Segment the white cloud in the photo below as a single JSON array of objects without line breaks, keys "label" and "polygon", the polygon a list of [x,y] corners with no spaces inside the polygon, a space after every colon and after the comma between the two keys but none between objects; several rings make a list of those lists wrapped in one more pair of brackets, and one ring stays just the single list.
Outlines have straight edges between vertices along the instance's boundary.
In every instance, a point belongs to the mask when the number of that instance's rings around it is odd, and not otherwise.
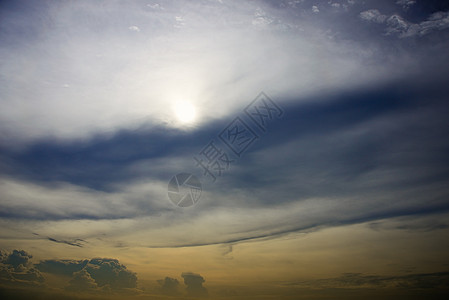
[{"label": "white cloud", "polygon": [[419,24],[420,30],[419,34],[422,35],[429,33],[433,31],[446,29],[449,28],[449,11],[445,12],[437,12],[431,15],[426,21],[422,22]]},{"label": "white cloud", "polygon": [[139,27],[138,27],[134,25],[127,28],[131,31],[140,32],[140,31]]},{"label": "white cloud", "polygon": [[147,8],[148,7],[152,9],[158,10],[162,10],[164,9],[163,6],[158,3],[153,3],[155,4],[147,4]]},{"label": "white cloud", "polygon": [[312,6],[312,12],[315,13],[319,13],[320,12],[317,6]]},{"label": "white cloud", "polygon": [[388,35],[396,35],[402,38],[425,35],[435,31],[442,30],[449,28],[449,12],[438,12],[431,15],[426,20],[419,23],[413,23],[396,14],[388,16],[380,13],[377,9],[371,9],[360,13],[360,18],[369,22],[373,22],[386,25],[385,33]]},{"label": "white cloud", "polygon": [[364,11],[360,13],[360,18],[362,18],[364,20],[377,23],[384,23],[387,18],[387,16],[382,14],[376,9],[369,9],[371,10]]},{"label": "white cloud", "polygon": [[266,26],[272,23],[273,21],[273,19],[269,16],[267,15],[265,11],[260,8],[257,8],[254,14],[254,18],[252,22],[253,25],[258,26]]},{"label": "white cloud", "polygon": [[388,25],[386,33],[389,34],[396,34],[401,35],[405,32],[407,31],[410,26],[410,24],[400,16],[398,15],[392,15],[386,20],[386,24]]},{"label": "white cloud", "polygon": [[288,5],[294,8],[296,8],[300,6],[304,1],[305,0],[292,0],[294,1],[290,1],[289,0]]},{"label": "white cloud", "polygon": [[341,4],[339,3],[333,2],[335,3],[331,3],[331,6],[335,8],[340,8],[341,6]]},{"label": "white cloud", "polygon": [[416,4],[416,1],[414,0],[397,0],[396,3],[397,4],[401,6],[402,6],[403,9],[406,10],[408,9],[415,4]]}]

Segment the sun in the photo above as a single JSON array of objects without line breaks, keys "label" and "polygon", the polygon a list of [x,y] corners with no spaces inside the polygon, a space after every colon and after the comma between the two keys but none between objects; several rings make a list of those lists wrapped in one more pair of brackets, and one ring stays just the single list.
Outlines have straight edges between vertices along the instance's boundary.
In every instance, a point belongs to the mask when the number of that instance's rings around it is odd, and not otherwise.
[{"label": "sun", "polygon": [[183,102],[179,102],[174,105],[174,110],[177,120],[181,123],[191,123],[195,121],[196,116],[196,112],[195,108],[191,103],[186,101],[181,101]]}]

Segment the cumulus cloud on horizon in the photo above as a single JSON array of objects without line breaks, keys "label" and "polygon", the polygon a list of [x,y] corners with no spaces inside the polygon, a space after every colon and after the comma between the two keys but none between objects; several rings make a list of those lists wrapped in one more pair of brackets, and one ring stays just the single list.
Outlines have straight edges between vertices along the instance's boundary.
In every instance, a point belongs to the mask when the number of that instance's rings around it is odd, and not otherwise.
[{"label": "cumulus cloud on horizon", "polygon": [[23,287],[42,286],[45,280],[44,278],[37,268],[36,268],[31,264],[30,260],[33,256],[22,250],[13,250],[11,253],[0,251],[0,286],[17,287]]},{"label": "cumulus cloud on horizon", "polygon": [[175,296],[180,295],[179,282],[176,278],[166,277],[163,279],[161,279],[157,281],[160,285],[160,291],[161,293],[166,295]]},{"label": "cumulus cloud on horizon", "polygon": [[35,264],[35,268],[45,273],[69,276],[72,277],[65,288],[69,291],[80,292],[91,292],[100,291],[104,292],[113,291],[119,291],[125,289],[135,289],[137,286],[137,278],[136,274],[128,269],[116,259],[102,258],[94,258],[83,260],[45,260]]},{"label": "cumulus cloud on horizon", "polygon": [[205,297],[209,294],[208,293],[207,289],[203,286],[204,281],[205,283],[205,279],[199,274],[194,273],[190,272],[183,272],[181,275],[184,280],[184,282],[186,285],[187,295],[193,297]]},{"label": "cumulus cloud on horizon", "polygon": [[[43,260],[36,262],[31,261],[32,255],[23,250],[14,250],[10,252],[0,251],[0,288],[31,287],[36,288],[48,288],[49,282],[46,281],[46,274],[50,274],[55,275],[66,281],[65,286],[61,286],[65,291],[76,293],[76,295],[111,295],[125,293],[138,294],[142,294],[143,290],[137,288],[137,274],[131,271],[116,259],[106,258],[97,258],[80,260],[60,259]],[[175,278],[167,277],[158,281],[160,288],[150,292],[170,296],[205,297],[209,294],[207,290],[203,285],[205,279],[199,274],[191,272],[184,272],[180,274],[184,281],[185,289],[181,288],[179,281]]]}]

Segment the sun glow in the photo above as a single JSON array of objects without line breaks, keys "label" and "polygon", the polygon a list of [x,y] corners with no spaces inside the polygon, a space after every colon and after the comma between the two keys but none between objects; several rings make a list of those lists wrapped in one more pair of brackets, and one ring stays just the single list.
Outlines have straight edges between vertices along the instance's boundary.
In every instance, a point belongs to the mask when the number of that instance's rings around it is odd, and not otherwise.
[{"label": "sun glow", "polygon": [[184,102],[179,102],[175,104],[174,109],[175,115],[179,122],[184,123],[191,123],[195,121],[196,116],[196,112],[195,108],[191,103],[183,101]]}]

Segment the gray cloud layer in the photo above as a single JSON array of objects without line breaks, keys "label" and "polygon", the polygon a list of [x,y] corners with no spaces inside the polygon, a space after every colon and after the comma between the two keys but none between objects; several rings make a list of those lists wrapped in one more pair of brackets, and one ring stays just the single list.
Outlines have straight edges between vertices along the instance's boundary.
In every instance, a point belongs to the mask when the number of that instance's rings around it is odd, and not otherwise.
[{"label": "gray cloud layer", "polygon": [[446,290],[449,282],[449,272],[440,272],[438,273],[414,274],[398,276],[390,276],[370,275],[358,273],[348,273],[336,278],[332,278],[290,283],[288,285],[316,288],[355,288],[374,289],[392,289],[396,288],[407,289],[442,290],[442,291]]},{"label": "gray cloud layer", "polygon": [[[0,140],[0,213],[3,238],[20,237],[26,239],[49,237],[47,242],[81,246],[100,234],[105,236],[105,243],[160,247],[187,246],[240,241],[290,232],[405,215],[421,215],[448,211],[447,100],[447,11],[440,7],[413,13],[424,2],[348,1],[313,3],[309,1],[241,1],[190,3],[182,6],[176,1],[164,4],[137,2],[127,5],[116,2],[101,6],[85,1],[38,5],[19,2],[2,6],[0,20],[3,30],[0,36],[1,83]],[[273,125],[243,158],[231,166],[230,171],[214,186],[205,179],[202,201],[191,210],[179,210],[166,199],[167,180],[178,172],[201,172],[193,167],[192,157],[230,121],[262,88],[286,110],[284,118]],[[186,97],[198,107],[199,121],[190,127],[182,127],[171,112],[172,101]],[[74,284],[90,284],[90,278],[80,269]]]}]

